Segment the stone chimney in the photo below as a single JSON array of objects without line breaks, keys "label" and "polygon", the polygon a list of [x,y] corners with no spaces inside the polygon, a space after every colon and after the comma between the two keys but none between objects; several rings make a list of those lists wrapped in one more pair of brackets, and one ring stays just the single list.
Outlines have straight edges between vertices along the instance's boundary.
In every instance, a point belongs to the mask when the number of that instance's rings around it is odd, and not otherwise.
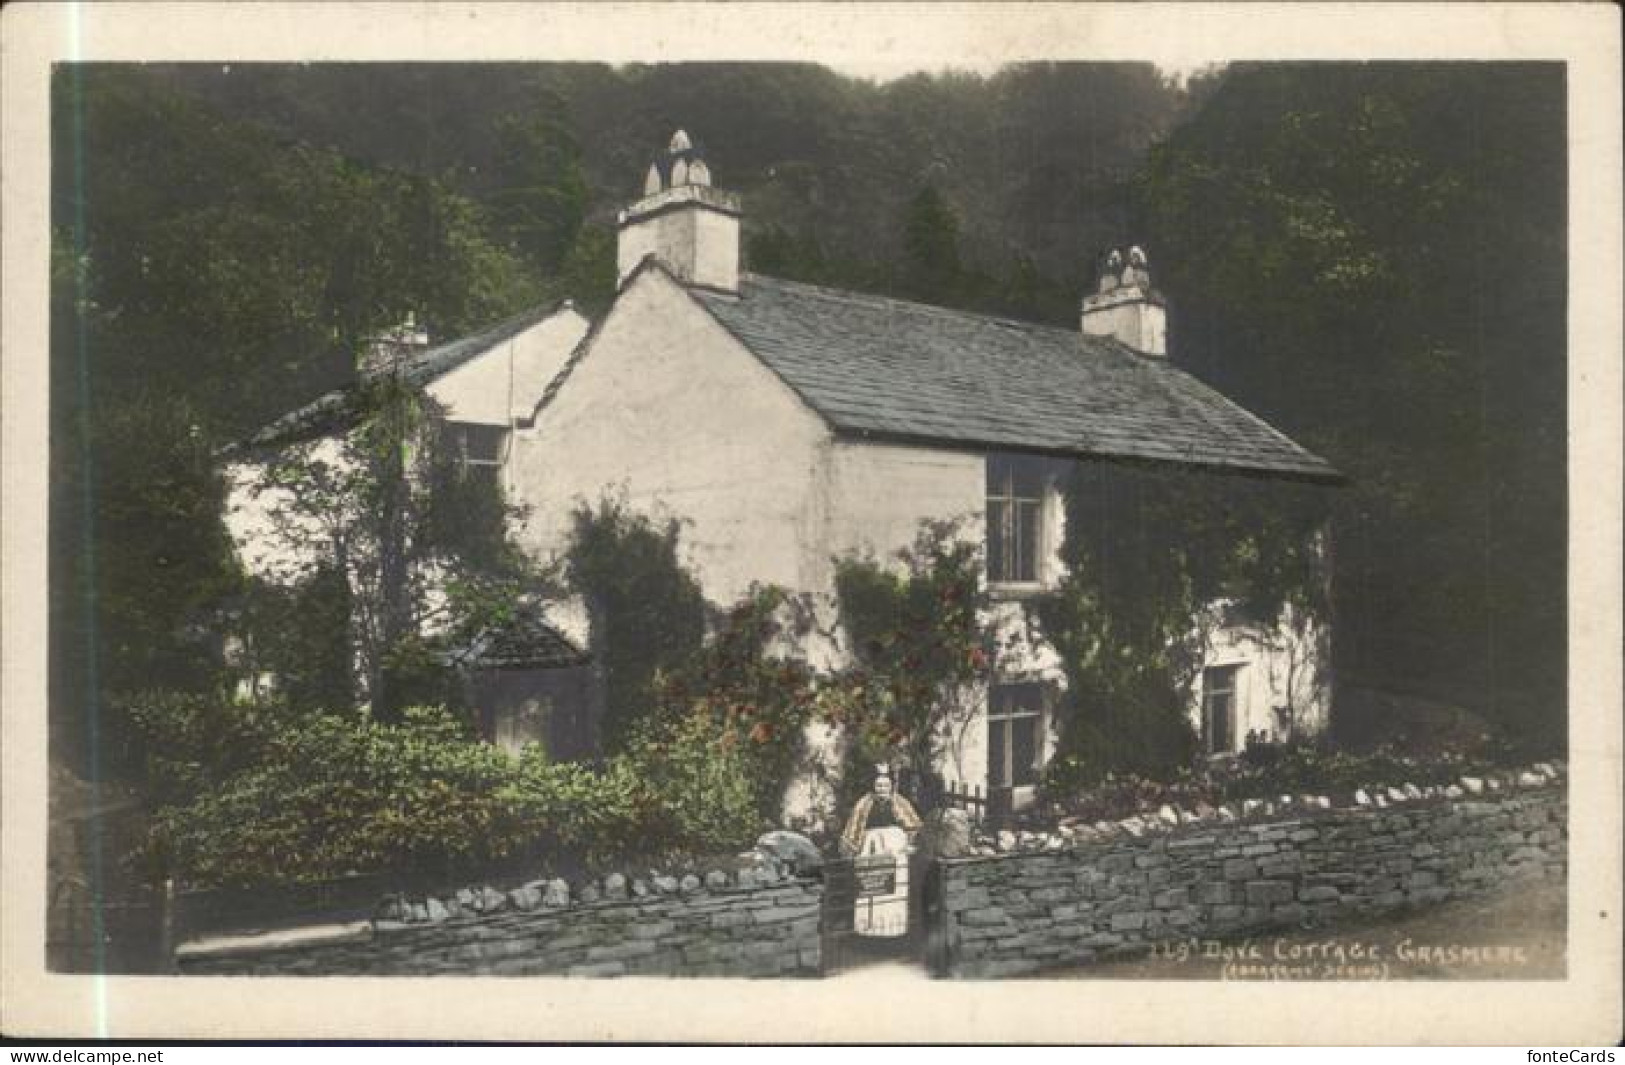
[{"label": "stone chimney", "polygon": [[1095,336],[1111,336],[1146,356],[1167,357],[1166,306],[1163,297],[1152,288],[1146,257],[1142,249],[1136,246],[1129,249],[1126,257],[1115,248],[1101,262],[1097,292],[1083,298],[1081,310],[1081,326],[1083,334]]},{"label": "stone chimney", "polygon": [[620,213],[617,256],[618,276],[621,284],[645,257],[652,253],[684,283],[729,292],[738,292],[741,202],[736,194],[713,188],[709,167],[686,133],[680,130],[673,135],[666,151],[651,163],[644,179],[643,197]]},{"label": "stone chimney", "polygon": [[365,375],[372,376],[393,372],[413,356],[429,347],[429,337],[427,332],[415,323],[415,315],[409,313],[404,322],[391,329],[367,338],[360,362],[360,371]]}]

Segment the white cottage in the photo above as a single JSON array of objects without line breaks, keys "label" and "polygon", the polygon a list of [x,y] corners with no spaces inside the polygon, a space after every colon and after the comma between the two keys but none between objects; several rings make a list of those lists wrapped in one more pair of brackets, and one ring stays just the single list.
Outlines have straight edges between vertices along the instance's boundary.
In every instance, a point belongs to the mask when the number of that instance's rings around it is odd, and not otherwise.
[{"label": "white cottage", "polygon": [[[982,540],[999,625],[1018,638],[1025,624],[1021,602],[1058,582],[1063,518],[1059,487],[1072,463],[1169,463],[1255,477],[1334,482],[1339,476],[1327,463],[1169,362],[1165,310],[1139,248],[1107,264],[1099,291],[1083,298],[1078,329],[1064,329],[764,277],[741,270],[739,197],[716,188],[701,154],[681,131],[645,173],[643,196],[619,215],[618,297],[591,330],[570,310],[542,314],[442,349],[457,367],[430,386],[458,418],[469,417],[516,502],[531,509],[521,542],[541,561],[565,552],[572,509],[615,491],[636,511],[682,518],[687,562],[713,604],[732,603],[759,581],[832,602],[835,556],[865,552],[884,558],[912,543],[924,522],[960,518],[965,534]],[[1322,671],[1301,667],[1324,646],[1323,631],[1220,629],[1189,709],[1208,753],[1236,751],[1249,733],[1312,732],[1325,723],[1329,698]],[[941,769],[948,783],[1027,801],[1054,744],[1050,715],[1062,677],[1055,655],[1039,641],[1017,639],[1028,651],[1004,657],[982,710]],[[839,642],[802,648],[813,664],[836,665]],[[534,352],[523,368],[502,350],[514,338],[528,338]],[[585,626],[561,612],[551,620],[579,643]],[[505,718],[493,730],[516,738],[523,729]],[[793,791],[793,807],[813,801]]]},{"label": "white cottage", "polygon": [[[1257,476],[1334,482],[1338,475],[1328,464],[1168,361],[1165,309],[1137,248],[1082,303],[1080,329],[1068,330],[769,278],[740,270],[740,199],[710,185],[710,172],[682,132],[647,172],[643,197],[620,214],[619,294],[514,437],[510,483],[534,512],[525,543],[540,558],[563,550],[571,506],[615,486],[634,509],[682,517],[690,564],[713,602],[732,603],[756,580],[830,600],[835,556],[868,552],[883,558],[912,543],[924,521],[962,518],[967,535],[985,537],[987,578],[1007,629],[1024,626],[1020,600],[1052,587],[1062,574],[1057,552],[1063,530],[1059,487],[1070,463],[1096,461],[1165,462]],[[1217,632],[1190,711],[1209,752],[1237,751],[1248,733],[1281,734],[1281,707],[1293,707],[1292,730],[1313,731],[1325,722],[1328,698],[1320,672],[1299,668],[1323,633],[1235,629]],[[1052,652],[1035,643],[1027,654],[1007,657],[986,701],[985,721],[968,732],[943,769],[949,783],[1007,792],[1018,806],[1028,797],[1053,743],[1049,715],[1061,674]],[[838,646],[805,648],[814,661],[835,665]]]}]

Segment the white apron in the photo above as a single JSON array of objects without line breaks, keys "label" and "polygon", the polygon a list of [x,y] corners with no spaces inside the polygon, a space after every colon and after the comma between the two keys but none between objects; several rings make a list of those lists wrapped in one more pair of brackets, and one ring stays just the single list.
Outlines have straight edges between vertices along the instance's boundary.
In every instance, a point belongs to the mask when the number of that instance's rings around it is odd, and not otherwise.
[{"label": "white apron", "polygon": [[853,860],[857,887],[853,929],[861,936],[894,937],[906,934],[908,926],[908,838],[903,829],[893,826],[866,830],[860,854]]}]

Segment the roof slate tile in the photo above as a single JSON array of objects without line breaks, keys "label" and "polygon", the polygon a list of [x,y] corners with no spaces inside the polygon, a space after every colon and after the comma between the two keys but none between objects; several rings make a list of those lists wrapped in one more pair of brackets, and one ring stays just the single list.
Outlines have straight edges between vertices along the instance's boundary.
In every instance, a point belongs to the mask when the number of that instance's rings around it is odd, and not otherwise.
[{"label": "roof slate tile", "polygon": [[943,445],[1171,462],[1320,480],[1341,479],[1334,468],[1240,406],[1163,359],[1142,356],[1114,340],[1063,329],[746,274],[737,296],[693,288],[695,298],[838,432],[861,437],[902,438]]}]

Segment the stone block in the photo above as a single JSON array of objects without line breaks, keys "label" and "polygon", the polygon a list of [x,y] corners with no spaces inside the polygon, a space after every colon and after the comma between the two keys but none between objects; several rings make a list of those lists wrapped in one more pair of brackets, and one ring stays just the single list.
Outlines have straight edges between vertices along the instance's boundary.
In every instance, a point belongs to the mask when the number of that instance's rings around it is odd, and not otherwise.
[{"label": "stone block", "polygon": [[817,913],[812,907],[805,905],[783,905],[752,911],[751,916],[754,923],[758,925],[768,925],[791,921]]},{"label": "stone block", "polygon": [[1189,891],[1181,886],[1180,888],[1173,888],[1159,892],[1154,897],[1153,902],[1156,908],[1165,910],[1183,907],[1189,904]]},{"label": "stone block", "polygon": [[969,927],[1005,925],[1011,923],[1007,914],[1003,908],[997,907],[990,907],[984,909],[968,910],[961,913],[959,919],[961,923]]},{"label": "stone block", "polygon": [[1231,886],[1227,883],[1207,882],[1200,885],[1197,890],[1197,900],[1204,905],[1223,905],[1231,902]]},{"label": "stone block", "polygon": [[659,939],[672,935],[676,930],[676,924],[669,920],[658,920],[652,921],[646,920],[632,924],[627,930],[627,934],[636,939]]},{"label": "stone block", "polygon": [[1248,881],[1245,888],[1247,901],[1250,905],[1263,906],[1289,902],[1294,898],[1294,890],[1291,882],[1262,880],[1263,881]]},{"label": "stone block", "polygon": [[1295,902],[1274,905],[1271,909],[1271,921],[1282,924],[1297,924],[1303,922],[1308,913],[1305,907]]},{"label": "stone block", "polygon": [[1145,927],[1147,914],[1140,911],[1113,914],[1110,927],[1113,932],[1132,931],[1140,930]]},{"label": "stone block", "polygon": [[1224,867],[1224,878],[1228,881],[1238,881],[1251,879],[1257,875],[1257,866],[1255,862],[1244,858],[1226,860]]}]

